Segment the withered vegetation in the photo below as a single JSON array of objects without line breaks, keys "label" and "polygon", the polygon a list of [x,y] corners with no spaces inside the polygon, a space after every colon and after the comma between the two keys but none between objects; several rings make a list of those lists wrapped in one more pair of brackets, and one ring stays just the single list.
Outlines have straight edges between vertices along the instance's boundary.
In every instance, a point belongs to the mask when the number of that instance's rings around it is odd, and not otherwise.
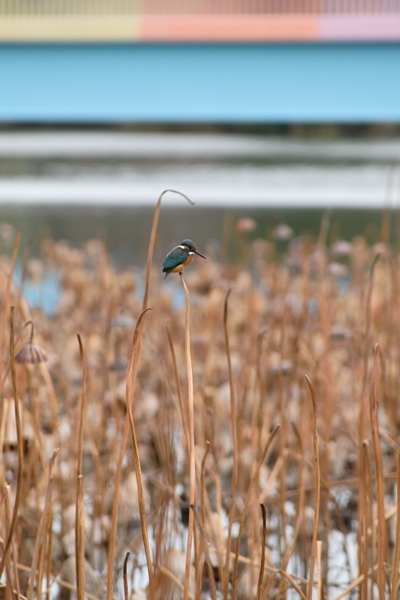
[{"label": "withered vegetation", "polygon": [[[27,281],[56,270],[60,281],[60,297],[55,315],[29,310],[22,288],[13,283],[12,273],[21,249],[17,238],[13,255],[0,256],[0,385],[0,542],[1,598],[172,600],[178,599],[357,598],[397,598],[400,549],[399,505],[400,363],[400,256],[384,242],[369,247],[363,237],[329,245],[323,231],[319,239],[275,237],[251,241],[242,223],[225,243],[237,243],[242,262],[228,266],[209,253],[207,258],[165,284],[160,267],[152,260],[158,213],[149,250],[147,277],[144,265],[115,269],[102,242],[95,239],[76,249],[64,242],[44,241],[40,260],[25,257],[24,274]],[[24,324],[35,323],[35,345]]]}]

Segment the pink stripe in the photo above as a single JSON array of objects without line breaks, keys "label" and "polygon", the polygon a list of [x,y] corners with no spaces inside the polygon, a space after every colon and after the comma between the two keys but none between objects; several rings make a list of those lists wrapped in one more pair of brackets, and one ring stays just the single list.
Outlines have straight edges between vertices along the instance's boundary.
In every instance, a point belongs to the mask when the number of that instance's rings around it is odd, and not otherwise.
[{"label": "pink stripe", "polygon": [[321,41],[386,41],[400,41],[400,15],[396,14],[371,14],[369,15],[324,15],[320,17],[319,24],[319,34],[318,36]]},{"label": "pink stripe", "polygon": [[139,40],[144,41],[216,42],[252,42],[317,41],[318,22],[319,17],[315,15],[294,15],[290,16],[274,15],[259,15],[222,14],[218,15],[143,15],[140,20],[139,29]]}]

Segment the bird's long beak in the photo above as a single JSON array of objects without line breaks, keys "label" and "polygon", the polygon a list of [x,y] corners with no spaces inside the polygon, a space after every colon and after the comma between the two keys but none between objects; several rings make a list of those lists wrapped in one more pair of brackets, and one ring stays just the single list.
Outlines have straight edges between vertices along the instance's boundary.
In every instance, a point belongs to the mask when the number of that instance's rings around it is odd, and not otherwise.
[{"label": "bird's long beak", "polygon": [[194,252],[198,255],[205,259],[207,258],[201,253],[199,251],[195,250]]}]

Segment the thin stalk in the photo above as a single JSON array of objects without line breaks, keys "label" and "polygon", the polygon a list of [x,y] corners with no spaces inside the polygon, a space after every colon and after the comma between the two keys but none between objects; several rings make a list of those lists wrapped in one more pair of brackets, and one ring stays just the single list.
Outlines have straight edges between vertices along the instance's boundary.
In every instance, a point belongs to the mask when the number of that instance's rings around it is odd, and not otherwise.
[{"label": "thin stalk", "polygon": [[217,600],[217,594],[212,562],[211,561],[209,551],[209,543],[206,538],[204,527],[199,518],[196,507],[190,506],[191,510],[193,511],[202,536],[203,540],[205,540],[204,549],[205,559],[207,563],[209,575],[210,585],[210,595],[212,600]]},{"label": "thin stalk", "polygon": [[130,554],[129,550],[125,556],[123,568],[123,575],[124,595],[124,600],[129,600],[128,580],[127,579],[127,565]]},{"label": "thin stalk", "polygon": [[137,368],[140,351],[139,339],[141,339],[142,321],[145,313],[152,308],[148,308],[141,313],[137,322],[134,334],[128,368],[126,387],[126,405],[130,428],[136,479],[137,480],[139,509],[141,525],[142,536],[146,558],[149,578],[150,596],[151,600],[155,599],[155,587],[153,565],[147,528],[147,521],[144,491],[143,478],[140,461],[139,451],[132,409],[133,396],[136,383]]},{"label": "thin stalk", "polygon": [[[11,291],[12,279],[20,244],[21,238],[21,233],[19,230],[15,243],[9,272],[7,276],[5,295],[3,310],[2,337],[0,352],[0,365],[4,365],[4,361],[6,346],[6,341],[7,323],[9,315],[10,300],[11,296]],[[0,567],[0,577],[2,572]],[[11,312],[13,311],[13,307],[11,307]],[[13,347],[14,345],[14,339],[13,341]],[[11,346],[11,339],[10,344]]]},{"label": "thin stalk", "polygon": [[232,429],[233,451],[233,461],[230,500],[230,504],[228,521],[227,546],[226,561],[224,566],[223,595],[224,599],[227,600],[228,594],[230,563],[230,549],[231,545],[232,529],[235,511],[238,471],[238,451],[237,430],[236,407],[236,395],[232,369],[230,347],[229,343],[228,322],[228,301],[232,288],[226,294],[224,305],[224,334],[226,357],[227,355],[230,394],[230,410]]},{"label": "thin stalk", "polygon": [[383,469],[379,435],[379,429],[376,402],[376,389],[379,371],[380,355],[380,349],[379,344],[376,344],[373,368],[371,380],[370,399],[370,415],[376,477],[376,487],[378,518],[378,570],[377,575],[379,595],[380,600],[384,600],[385,596],[385,562],[386,540],[386,530],[384,500],[384,490]]},{"label": "thin stalk", "polygon": [[[57,447],[54,451],[49,463],[47,487],[43,512],[39,524],[34,548],[29,581],[29,585],[27,595],[27,600],[33,600],[34,594],[34,588],[35,576],[37,572],[39,563],[41,562],[41,555],[44,555],[45,551],[45,546],[46,526],[51,506],[52,487],[53,481],[54,466],[59,450]],[[43,576],[43,572],[39,569],[36,589],[40,597],[42,590],[42,578],[40,575],[40,570]]]},{"label": "thin stalk", "polygon": [[392,574],[391,585],[391,593],[390,600],[396,600],[398,597],[399,575],[400,553],[400,453],[399,451],[397,462],[397,500],[396,523],[396,531],[395,544],[393,556]]},{"label": "thin stalk", "polygon": [[190,204],[194,205],[194,202],[187,196],[181,192],[176,190],[170,189],[165,189],[160,195],[156,207],[154,215],[149,245],[147,261],[146,272],[146,277],[145,290],[142,307],[143,312],[148,306],[148,302],[150,283],[151,270],[154,250],[155,242],[159,219],[161,207],[161,202],[164,195],[168,192],[174,193],[179,195],[186,199]]},{"label": "thin stalk", "polygon": [[15,414],[15,418],[17,434],[18,468],[17,482],[15,496],[13,513],[6,543],[4,549],[3,556],[0,563],[0,579],[3,572],[8,556],[17,521],[19,506],[21,498],[21,494],[23,478],[23,442],[19,401],[17,391],[15,359],[14,324],[14,313],[15,307],[11,305],[10,320],[10,364]]},{"label": "thin stalk", "polygon": [[[20,597],[20,590],[18,574],[16,549],[14,540],[12,540],[11,551],[12,559],[8,559],[6,566],[7,581],[12,585],[13,579],[15,583],[15,590],[13,590],[16,594],[17,599],[21,598]],[[11,503],[11,491],[10,486],[6,484],[4,487],[5,491],[5,515],[6,525],[8,529],[11,521],[12,510]],[[13,569],[11,571],[11,564],[13,565]]]},{"label": "thin stalk", "polygon": [[107,592],[106,596],[107,600],[113,600],[113,578],[115,559],[118,521],[119,497],[122,473],[123,462],[125,454],[129,433],[129,419],[125,419],[124,425],[123,436],[119,451],[114,481],[114,500],[112,509],[111,524],[109,539],[107,569]]},{"label": "thin stalk", "polygon": [[87,394],[87,369],[84,348],[80,334],[77,334],[82,365],[82,390],[79,408],[78,450],[77,463],[77,481],[76,504],[75,535],[75,553],[76,567],[77,597],[78,600],[84,600],[85,592],[85,521],[83,479],[83,443],[84,423]]},{"label": "thin stalk", "polygon": [[322,541],[318,540],[317,543],[317,561],[318,583],[318,588],[317,599],[319,600],[323,600],[323,596],[322,592],[323,588],[322,581],[323,583],[322,562]]},{"label": "thin stalk", "polygon": [[175,350],[173,344],[170,330],[167,324],[167,335],[173,363],[176,384],[178,396],[182,419],[182,425],[184,433],[187,448],[189,453],[189,436],[187,420],[187,416],[184,404],[180,383],[177,363]]},{"label": "thin stalk", "polygon": [[262,596],[263,584],[264,579],[265,557],[266,537],[267,531],[266,509],[264,504],[259,504],[262,512],[262,529],[261,552],[261,560],[257,590],[257,600],[261,600]]},{"label": "thin stalk", "polygon": [[319,458],[318,438],[317,429],[317,419],[318,415],[317,410],[317,400],[314,387],[307,375],[304,375],[309,388],[311,396],[313,408],[313,445],[315,465],[316,486],[315,491],[315,504],[313,530],[310,563],[310,571],[307,599],[312,600],[314,569],[317,550],[317,543],[319,519],[321,482]]},{"label": "thin stalk", "polygon": [[[190,342],[190,312],[189,292],[182,274],[180,274],[185,294],[185,348],[186,364],[188,387],[188,408],[187,412],[188,416],[189,436],[189,502],[191,506],[196,506],[196,462],[195,451],[194,428],[194,404],[193,375]],[[194,526],[194,515],[192,509],[189,513],[188,533],[186,555],[183,600],[188,600],[192,549]]]},{"label": "thin stalk", "polygon": [[253,488],[257,481],[260,469],[266,457],[268,451],[281,425],[277,424],[272,431],[268,438],[259,458],[257,465],[249,485],[241,515],[238,535],[237,538],[236,547],[232,577],[232,590],[231,597],[236,598],[237,575],[239,558],[241,537],[245,520],[247,516],[248,507],[249,505]]}]

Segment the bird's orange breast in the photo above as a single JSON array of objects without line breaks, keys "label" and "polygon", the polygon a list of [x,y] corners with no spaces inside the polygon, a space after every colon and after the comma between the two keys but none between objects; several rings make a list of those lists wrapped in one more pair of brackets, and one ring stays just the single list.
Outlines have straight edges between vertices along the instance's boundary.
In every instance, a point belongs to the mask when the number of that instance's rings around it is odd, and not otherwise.
[{"label": "bird's orange breast", "polygon": [[177,273],[181,272],[181,271],[192,263],[194,259],[194,254],[189,254],[186,260],[175,267],[168,272],[173,273]]}]

